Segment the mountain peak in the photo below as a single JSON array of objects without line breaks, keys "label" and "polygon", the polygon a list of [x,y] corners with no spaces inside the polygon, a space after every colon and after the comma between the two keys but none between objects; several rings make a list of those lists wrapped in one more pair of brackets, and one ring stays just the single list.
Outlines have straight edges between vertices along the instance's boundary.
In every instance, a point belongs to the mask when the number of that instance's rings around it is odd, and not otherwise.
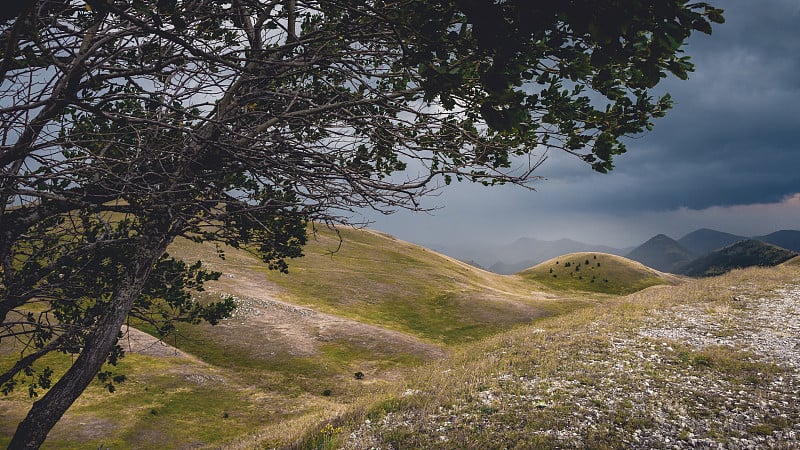
[{"label": "mountain peak", "polygon": [[689,262],[692,258],[692,254],[673,239],[663,234],[660,234],[653,237],[629,253],[626,257],[634,260],[658,270],[668,272],[674,272],[684,264]]}]

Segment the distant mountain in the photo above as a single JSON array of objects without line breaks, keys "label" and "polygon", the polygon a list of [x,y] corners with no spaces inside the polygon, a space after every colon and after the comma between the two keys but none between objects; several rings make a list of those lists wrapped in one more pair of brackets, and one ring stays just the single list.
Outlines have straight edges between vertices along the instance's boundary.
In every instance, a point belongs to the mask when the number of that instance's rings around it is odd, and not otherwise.
[{"label": "distant mountain", "polygon": [[800,231],[792,230],[781,230],[764,236],[754,237],[754,239],[772,244],[793,251],[800,252]]},{"label": "distant mountain", "polygon": [[630,259],[637,261],[647,266],[661,271],[674,273],[682,266],[689,262],[693,259],[693,254],[682,246],[675,240],[663,234],[659,234],[636,248],[625,256]]},{"label": "distant mountain", "polygon": [[[603,245],[590,244],[570,239],[563,239],[551,241],[528,238],[520,238],[506,245],[494,245],[477,242],[472,242],[465,245],[445,245],[423,244],[429,247],[455,258],[499,274],[513,274],[560,255],[581,252],[607,253],[630,258],[658,270],[675,273],[685,264],[710,252],[751,238],[706,228],[702,228],[685,235],[676,241],[662,234],[635,248],[620,249]],[[790,230],[783,230],[771,234],[752,238],[791,250],[800,252],[800,231]]]},{"label": "distant mountain", "polygon": [[696,256],[704,255],[710,252],[749,238],[732,234],[710,229],[704,228],[692,232],[684,236],[677,241],[682,247]]},{"label": "distant mountain", "polygon": [[680,269],[680,274],[692,276],[713,276],[722,274],[736,268],[741,268],[755,266],[773,266],[786,261],[798,255],[798,253],[759,240],[749,239],[731,245],[707,254],[689,263]]},{"label": "distant mountain", "polygon": [[511,264],[508,264],[501,261],[497,261],[485,270],[499,274],[513,274],[538,263],[529,261],[523,261]]}]

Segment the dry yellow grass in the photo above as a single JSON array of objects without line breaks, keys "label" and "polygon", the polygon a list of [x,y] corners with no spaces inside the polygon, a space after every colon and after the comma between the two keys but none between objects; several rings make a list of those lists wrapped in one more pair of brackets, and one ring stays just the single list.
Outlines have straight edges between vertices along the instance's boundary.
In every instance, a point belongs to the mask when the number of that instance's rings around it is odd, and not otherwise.
[{"label": "dry yellow grass", "polygon": [[[788,431],[800,424],[793,420],[776,421],[764,409],[759,407],[763,398],[790,399],[794,391],[775,390],[790,372],[776,360],[735,345],[716,345],[712,342],[747,342],[746,333],[770,323],[748,323],[754,304],[769,308],[769,302],[759,303],[758,298],[781,295],[785,286],[800,286],[800,272],[792,265],[775,268],[738,270],[721,277],[699,280],[672,287],[655,287],[562,316],[544,319],[532,325],[495,336],[461,350],[449,358],[420,369],[406,384],[403,395],[376,408],[371,425],[354,424],[349,438],[339,441],[346,449],[388,445],[398,448],[642,448],[663,443],[663,438],[689,445],[713,445],[738,436],[745,442],[784,445],[800,444]],[[712,327],[699,335],[712,343],[704,347],[674,339],[648,337],[648,330],[670,329],[672,313]],[[782,412],[796,418],[796,402],[788,402]],[[677,322],[691,337],[693,322]],[[748,411],[749,423],[739,422],[738,410]],[[740,398],[719,397],[732,389]],[[698,429],[680,428],[681,419]],[[733,335],[726,335],[726,327],[731,327]]]}]

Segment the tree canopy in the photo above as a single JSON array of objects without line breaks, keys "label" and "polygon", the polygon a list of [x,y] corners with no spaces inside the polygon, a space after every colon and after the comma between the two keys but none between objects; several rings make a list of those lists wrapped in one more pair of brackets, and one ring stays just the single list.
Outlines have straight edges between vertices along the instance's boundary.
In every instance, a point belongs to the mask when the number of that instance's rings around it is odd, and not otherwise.
[{"label": "tree canopy", "polygon": [[[200,305],[190,295],[216,276],[197,263],[175,261],[165,251],[176,237],[215,242],[255,252],[274,269],[287,271],[286,258],[301,256],[309,221],[347,222],[350,211],[363,207],[419,209],[418,198],[454,180],[527,185],[549,150],[570,152],[601,173],[613,169],[613,158],[626,150],[621,138],[647,130],[672,104],[668,96],[653,98],[652,89],[669,74],[685,79],[693,67],[680,49],[694,30],[710,34],[712,22],[722,23],[721,10],[707,4],[673,0],[590,0],[531,2],[519,0],[365,0],[343,1],[260,0],[38,0],[17,4],[0,15],[0,341],[20,348],[20,361],[0,374],[4,393],[26,383],[31,395],[48,388],[19,427],[11,448],[35,448],[107,360],[113,364],[122,353],[116,344],[121,326],[130,314],[152,323],[165,334],[175,321],[217,321],[231,312],[232,300]],[[50,370],[33,364],[52,350],[78,355],[72,368],[51,387]],[[100,372],[111,390],[118,375]]]}]

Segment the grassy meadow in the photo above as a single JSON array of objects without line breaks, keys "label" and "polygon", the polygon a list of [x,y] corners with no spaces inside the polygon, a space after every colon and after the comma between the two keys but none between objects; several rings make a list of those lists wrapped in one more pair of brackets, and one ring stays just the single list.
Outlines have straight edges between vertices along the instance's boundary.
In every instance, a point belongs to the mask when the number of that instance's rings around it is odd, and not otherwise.
[{"label": "grassy meadow", "polygon": [[[201,302],[225,294],[234,296],[239,306],[233,317],[216,326],[183,326],[166,341],[185,353],[167,356],[129,353],[117,369],[128,377],[111,395],[97,382],[79,399],[47,439],[48,448],[358,448],[368,441],[395,448],[493,448],[520,442],[544,448],[559,441],[541,430],[565,428],[576,408],[564,389],[532,394],[529,386],[510,386],[508,379],[561,380],[566,375],[569,383],[596,383],[589,361],[613,360],[615,339],[642,324],[654,312],[684,304],[707,304],[711,308],[737,308],[730,302],[730,285],[753,285],[753,291],[766,292],[797,275],[798,258],[772,269],[752,269],[706,280],[688,281],[662,275],[623,258],[600,253],[569,254],[512,276],[495,275],[393,237],[367,230],[341,229],[337,233],[322,227],[310,241],[303,258],[291,261],[289,275],[268,271],[264,264],[246,252],[226,248],[224,260],[217,257],[215,247],[180,241],[169,252],[191,262],[199,259],[225,275],[197,299]],[[744,380],[756,373],[776,374],[780,370],[768,365],[741,364],[742,352],[717,347],[699,352],[676,343],[668,361],[685,368],[703,366],[721,376]],[[6,443],[31,402],[24,387],[0,401],[0,445]],[[615,408],[620,426],[635,427],[647,419],[633,406]],[[55,354],[42,363],[59,373],[71,364],[69,356]],[[591,438],[613,449],[612,423]],[[0,350],[0,364],[11,364],[19,350],[4,343]],[[447,413],[467,418],[458,427],[444,424]]]}]

